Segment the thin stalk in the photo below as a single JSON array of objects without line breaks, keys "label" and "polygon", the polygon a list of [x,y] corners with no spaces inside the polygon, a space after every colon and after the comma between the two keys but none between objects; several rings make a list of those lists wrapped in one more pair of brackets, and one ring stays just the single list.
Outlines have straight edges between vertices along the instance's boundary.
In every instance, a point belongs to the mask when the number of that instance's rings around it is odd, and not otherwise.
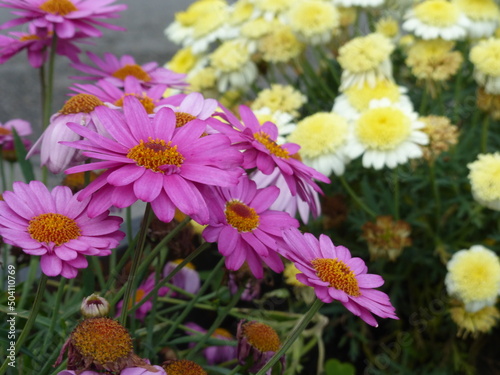
[{"label": "thin stalk", "polygon": [[314,317],[321,307],[323,306],[324,302],[316,298],[309,310],[297,324],[285,342],[282,346],[271,358],[268,363],[258,371],[256,375],[265,375],[268,370],[271,369],[286,352],[299,336],[309,323]]},{"label": "thin stalk", "polygon": [[441,222],[440,218],[441,208],[441,203],[439,190],[438,188],[436,179],[435,162],[433,159],[429,164],[430,176],[431,184],[434,198],[435,208],[435,217],[436,235],[439,236],[439,231]]},{"label": "thin stalk", "polygon": [[[42,273],[39,283],[35,298],[30,315],[16,343],[15,348],[15,356],[20,351],[22,346],[27,338],[36,319],[42,300],[48,278],[49,277]],[[0,375],[5,374],[10,360],[7,358],[0,369]]]},{"label": "thin stalk", "polygon": [[16,306],[19,310],[23,309],[28,297],[31,293],[29,292],[36,277],[39,269],[39,257],[31,257],[29,267],[28,275],[24,283],[23,282],[23,287],[21,295],[19,304]]},{"label": "thin stalk", "polygon": [[339,178],[343,186],[354,201],[367,213],[374,218],[377,216],[375,212],[366,205],[361,199],[352,189],[347,182],[343,176],[340,176]]},{"label": "thin stalk", "polygon": [[481,143],[481,152],[486,154],[487,148],[488,134],[489,130],[490,120],[490,116],[487,114],[485,114],[482,126]]},{"label": "thin stalk", "polygon": [[44,88],[45,88],[43,96],[44,101],[43,106],[43,117],[42,130],[45,130],[49,123],[52,112],[53,91],[54,81],[55,59],[57,43],[57,36],[54,32],[52,39],[48,63],[48,70],[46,80],[44,83]]},{"label": "thin stalk", "polygon": [[7,184],[5,172],[4,167],[3,152],[3,148],[1,144],[0,146],[0,178],[2,182],[2,192],[6,191],[7,189]]},{"label": "thin stalk", "polygon": [[44,344],[43,343],[43,348],[47,349],[48,347],[49,341],[52,337],[52,335],[59,313],[58,315],[60,305],[64,290],[65,290],[65,286],[67,279],[65,278],[61,278],[61,280],[58,286],[58,290],[56,296],[56,298],[52,312],[52,317],[48,331],[45,335]]},{"label": "thin stalk", "polygon": [[126,326],[127,317],[129,310],[128,308],[130,299],[132,295],[133,290],[135,286],[135,279],[144,248],[145,243],[147,234],[147,231],[152,214],[151,204],[149,202],[146,206],[144,215],[140,230],[139,237],[136,249],[134,253],[134,258],[133,258],[129,275],[126,285],[123,302],[123,306],[119,320],[122,325]]},{"label": "thin stalk", "polygon": [[[125,265],[128,260],[130,254],[134,248],[137,243],[138,239],[138,235],[131,241],[133,242],[129,242],[129,246],[125,252],[121,257],[120,261],[118,263],[114,268],[110,268],[110,270],[115,274],[115,278]],[[103,294],[109,290],[112,286],[115,280],[114,277],[109,277],[104,289],[104,290],[100,292],[103,293]]]},{"label": "thin stalk", "polygon": [[132,219],[131,206],[130,206],[126,208],[126,230],[127,240],[129,243],[131,242],[133,237],[132,228]]},{"label": "thin stalk", "polygon": [[163,337],[163,340],[167,341],[177,328],[177,327],[187,316],[191,311],[200,298],[208,288],[216,274],[224,263],[224,258],[221,258],[220,260],[214,268],[210,273],[198,292],[189,302],[186,306],[183,312],[176,318],[174,323],[169,329]]},{"label": "thin stalk", "polygon": [[399,170],[396,166],[393,171],[393,177],[394,197],[394,214],[395,220],[399,220],[400,216],[400,197],[399,176]]}]

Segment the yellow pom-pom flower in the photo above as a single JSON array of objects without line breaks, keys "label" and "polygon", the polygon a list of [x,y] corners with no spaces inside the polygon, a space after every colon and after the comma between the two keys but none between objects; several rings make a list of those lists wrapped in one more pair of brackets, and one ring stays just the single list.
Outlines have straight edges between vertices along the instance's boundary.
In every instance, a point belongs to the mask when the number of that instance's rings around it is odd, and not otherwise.
[{"label": "yellow pom-pom flower", "polygon": [[466,311],[473,313],[479,311],[485,307],[494,305],[500,292],[500,262],[498,256],[492,251],[481,245],[475,245],[467,250],[461,250],[455,253],[447,264],[447,268],[448,272],[445,279],[446,288],[449,295],[458,299],[464,303]]},{"label": "yellow pom-pom flower", "polygon": [[493,36],[495,31],[498,26],[500,19],[500,12],[499,5],[493,0],[452,0],[459,10],[463,12],[467,16],[470,21],[470,24],[468,28],[468,35],[472,38],[485,38]]},{"label": "yellow pom-pom flower", "polygon": [[470,52],[470,60],[474,65],[474,71],[473,75],[477,83],[484,88],[487,93],[492,94],[500,94],[500,39],[490,38],[490,39],[482,41],[472,48]]},{"label": "yellow pom-pom flower", "polygon": [[471,184],[472,195],[478,203],[494,210],[500,210],[500,153],[497,152],[493,154],[479,154],[477,160],[467,165],[470,171],[469,176],[469,180]]}]

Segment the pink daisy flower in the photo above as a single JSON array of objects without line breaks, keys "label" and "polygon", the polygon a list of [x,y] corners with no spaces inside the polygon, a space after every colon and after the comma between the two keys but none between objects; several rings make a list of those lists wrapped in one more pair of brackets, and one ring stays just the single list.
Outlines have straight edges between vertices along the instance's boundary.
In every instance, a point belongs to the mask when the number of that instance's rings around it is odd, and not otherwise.
[{"label": "pink daisy flower", "polygon": [[[135,294],[135,300],[130,302],[130,307],[132,306],[133,302],[138,303],[143,300],[143,298],[153,290],[156,285],[155,276],[154,272],[148,276],[148,277],[142,284],[137,287]],[[153,306],[153,300],[149,300],[143,304],[135,311],[135,315],[136,319],[143,321],[147,314],[151,310]],[[169,292],[169,288],[165,287],[161,287],[158,291],[158,296],[164,296]],[[123,299],[116,306],[117,310],[116,317],[120,316],[123,306]]]},{"label": "pink daisy flower", "polygon": [[0,0],[0,7],[17,9],[12,13],[20,17],[9,21],[0,26],[0,30],[5,29],[30,22],[37,28],[52,30],[53,29],[59,39],[73,38],[78,31],[89,37],[101,37],[102,33],[96,26],[114,30],[126,30],[123,28],[115,25],[104,23],[103,19],[115,18],[119,17],[118,12],[128,9],[126,5],[108,5],[116,0]]},{"label": "pink daisy flower", "polygon": [[[199,291],[201,283],[200,277],[193,264],[188,262],[178,273],[176,273],[170,281],[170,283],[178,287],[191,294],[195,294]],[[164,268],[162,273],[163,277],[167,277],[184,259],[178,259],[176,260],[167,262]],[[175,291],[171,294],[174,296],[179,296]]]},{"label": "pink daisy flower", "polygon": [[[180,127],[195,119],[205,120],[209,119],[214,113],[218,106],[218,102],[214,99],[204,99],[202,94],[193,92],[187,95],[183,96],[181,101],[176,105],[173,103],[168,103],[164,105],[172,109],[175,113],[177,120],[176,126]],[[163,106],[159,106],[158,109],[162,107]]]},{"label": "pink daisy flower", "polygon": [[31,149],[27,156],[29,158],[40,149],[41,166],[46,166],[52,173],[57,174],[62,172],[71,165],[81,162],[87,158],[78,150],[66,146],[60,143],[66,141],[75,141],[82,138],[80,136],[69,129],[66,125],[69,123],[77,123],[83,126],[95,129],[99,124],[96,118],[95,109],[100,106],[104,106],[104,103],[94,96],[86,94],[78,94],[69,99],[60,111],[50,117],[50,124]]},{"label": "pink daisy flower", "polygon": [[125,234],[119,230],[122,219],[118,217],[109,216],[107,211],[94,218],[89,218],[86,211],[90,198],[82,201],[77,200],[68,187],[57,186],[50,193],[45,185],[38,181],[33,181],[28,184],[16,181],[13,185],[13,191],[7,191],[3,193],[4,201],[0,201],[0,233],[4,242],[22,248],[24,252],[30,255],[41,255],[41,270],[48,276],[62,276],[68,278],[76,277],[78,269],[86,268],[88,264],[85,255],[94,255],[101,256],[110,254],[112,249],[117,246]]},{"label": "pink daisy flower", "polygon": [[243,168],[248,169],[258,168],[263,173],[268,175],[278,168],[287,184],[292,195],[298,194],[301,199],[307,202],[313,210],[315,205],[314,197],[310,195],[306,186],[310,186],[317,192],[322,193],[321,189],[314,180],[330,183],[329,178],[301,162],[298,153],[300,146],[293,143],[286,143],[282,145],[277,144],[278,128],[273,122],[267,122],[261,124],[251,109],[241,104],[240,109],[241,122],[227,109],[223,107],[225,118],[237,131],[231,131],[219,126],[218,130],[228,134],[232,141],[242,149],[244,157]]},{"label": "pink daisy flower", "polygon": [[[47,52],[51,45],[53,32],[45,29],[37,29],[30,23],[29,28],[30,32],[9,32],[9,36],[0,35],[0,64],[3,64],[15,55],[25,49],[27,50],[28,58],[29,63],[35,68],[41,67],[46,61],[48,56]],[[74,62],[79,62],[78,54],[82,51],[74,44],[87,36],[81,32],[77,32],[72,38],[59,40],[56,46],[56,54],[67,57]]]},{"label": "pink daisy flower", "polygon": [[385,318],[398,319],[387,294],[373,289],[383,285],[384,281],[381,276],[367,273],[367,268],[362,258],[352,257],[348,249],[342,246],[334,246],[330,238],[321,234],[318,241],[311,233],[301,234],[299,230],[292,228],[283,231],[283,238],[287,246],[279,249],[281,255],[293,262],[300,272],[295,278],[303,284],[313,287],[318,298],[326,303],[330,303],[334,300],[340,301],[347,309],[373,327],[378,325],[372,314]]},{"label": "pink daisy flower", "polygon": [[185,96],[184,94],[178,94],[173,97],[163,98],[167,85],[161,84],[155,85],[150,88],[144,88],[138,79],[133,76],[127,76],[124,81],[124,87],[118,87],[107,81],[101,80],[95,84],[75,84],[74,87],[70,87],[74,92],[92,95],[104,102],[112,105],[109,107],[122,107],[124,97],[128,95],[137,97],[146,110],[147,114],[153,114],[155,109],[163,105],[168,105],[172,103],[180,103]]},{"label": "pink daisy flower", "polygon": [[14,139],[13,134],[13,128],[21,138],[29,135],[32,133],[32,129],[30,123],[24,120],[20,119],[12,119],[3,124],[0,122],[0,146],[7,144],[12,143]]},{"label": "pink daisy flower", "polygon": [[186,215],[190,215],[201,224],[207,224],[209,216],[208,206],[199,189],[206,184],[226,187],[236,185],[241,174],[241,154],[230,146],[230,140],[223,134],[214,134],[201,137],[206,127],[205,122],[200,120],[191,121],[189,125],[177,129],[175,113],[169,108],[161,108],[152,119],[134,96],[125,96],[124,101],[123,112],[103,107],[96,108],[96,113],[102,126],[112,139],[103,136],[83,126],[76,124],[68,125],[76,134],[87,139],[74,142],[63,142],[69,146],[84,150],[83,155],[103,161],[70,168],[67,174],[99,169],[108,169],[79,194],[79,198],[84,199],[94,195],[88,211],[90,216],[97,216],[112,205],[122,208],[130,206],[138,199],[151,203],[153,210],[159,219],[166,222],[171,221],[177,208]]},{"label": "pink daisy flower", "polygon": [[263,278],[263,262],[277,273],[283,271],[284,266],[276,250],[283,241],[281,235],[282,229],[299,226],[298,222],[287,213],[269,210],[270,205],[276,200],[280,190],[273,186],[258,190],[255,183],[243,174],[238,185],[234,187],[213,189],[212,197],[208,199],[212,216],[211,221],[203,232],[203,238],[208,242],[217,242],[220,253],[225,256],[225,263],[227,268],[234,271],[239,269],[245,261],[256,278]]},{"label": "pink daisy flower", "polygon": [[124,84],[124,81],[127,76],[133,76],[139,80],[143,86],[151,86],[157,84],[164,84],[168,87],[181,88],[188,85],[185,81],[185,74],[180,74],[159,66],[157,62],[150,62],[139,66],[131,55],[123,55],[120,59],[111,53],[105,53],[102,60],[96,55],[87,51],[88,58],[97,66],[95,67],[82,63],[78,63],[72,64],[72,67],[85,73],[89,74],[89,76],[83,76],[71,77],[75,79],[92,80],[104,79],[121,88]]},{"label": "pink daisy flower", "polygon": [[[203,353],[209,365],[214,365],[230,361],[236,358],[236,347],[228,345],[211,345],[203,349]],[[235,340],[234,336],[230,332],[223,328],[217,328],[211,337],[221,340],[231,341]],[[188,322],[184,325],[194,331],[204,334],[208,331],[194,322]],[[185,332],[189,335],[196,335],[192,331]],[[194,347],[196,343],[190,343],[190,348]]]}]

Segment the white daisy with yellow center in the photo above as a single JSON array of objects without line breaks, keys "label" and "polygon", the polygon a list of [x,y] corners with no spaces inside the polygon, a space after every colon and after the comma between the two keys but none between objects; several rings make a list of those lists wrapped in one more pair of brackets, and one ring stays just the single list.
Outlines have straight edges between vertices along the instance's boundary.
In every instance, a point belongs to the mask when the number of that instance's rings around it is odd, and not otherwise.
[{"label": "white daisy with yellow center", "polygon": [[343,70],[341,78],[341,82],[340,91],[344,91],[349,87],[356,85],[362,85],[367,81],[369,85],[374,86],[378,80],[392,80],[392,64],[390,60],[390,56],[396,46],[386,37],[377,33],[373,33],[365,36],[354,38],[339,48],[339,52],[338,61]]},{"label": "white daisy with yellow center", "polygon": [[256,52],[259,40],[273,31],[277,27],[281,24],[276,20],[269,21],[261,17],[257,18],[253,18],[244,23],[240,28],[240,38],[245,42],[250,53],[254,53]]},{"label": "white daisy with yellow center", "polygon": [[224,41],[209,57],[210,61],[210,66],[214,68],[217,79],[217,86],[220,92],[224,92],[229,89],[247,88],[254,82],[257,76],[257,69],[255,63],[251,60],[251,56],[244,42],[239,39]]},{"label": "white daisy with yellow center", "polygon": [[255,8],[254,12],[254,16],[262,17],[270,21],[274,19],[283,19],[284,15],[297,0],[251,0]]},{"label": "white daisy with yellow center", "polygon": [[468,29],[468,36],[471,38],[487,38],[493,36],[494,33],[500,22],[500,9],[498,4],[493,0],[452,0],[453,3],[469,18],[470,22]]},{"label": "white daisy with yellow center", "polygon": [[314,168],[321,173],[328,176],[333,172],[337,175],[343,175],[345,166],[350,160],[346,153],[346,149],[352,128],[345,118],[333,112],[318,112],[301,120],[295,129],[288,137],[289,142],[296,143],[301,146],[300,153],[302,159],[305,164]]},{"label": "white daisy with yellow center", "polygon": [[407,90],[404,86],[399,86],[393,82],[388,80],[381,80],[376,82],[373,87],[366,82],[362,85],[351,86],[344,91],[344,93],[336,97],[332,111],[337,113],[351,120],[359,117],[362,112],[368,109],[372,100],[387,98],[393,103],[397,103],[408,110],[413,110],[413,105],[409,97],[406,94]]},{"label": "white daisy with yellow center", "polygon": [[340,16],[338,10],[333,4],[320,0],[302,0],[294,3],[286,15],[287,22],[293,31],[298,35],[299,39],[306,43],[314,45],[325,44],[329,42],[334,34],[335,30],[339,27]]},{"label": "white daisy with yellow center", "polygon": [[467,30],[470,25],[470,21],[460,10],[456,5],[445,0],[427,0],[420,3],[407,12],[405,16],[405,21],[402,26],[404,30],[411,32],[423,39],[432,39],[441,38],[447,40],[458,40],[467,36]]},{"label": "white daisy with yellow center", "polygon": [[500,39],[492,38],[482,41],[472,48],[469,56],[470,60],[474,65],[474,70],[473,74],[474,78],[479,85],[482,86],[487,93],[496,95],[500,94]]},{"label": "white daisy with yellow center", "polygon": [[377,7],[383,4],[385,0],[333,0],[333,4],[337,6],[346,7],[353,7],[357,6],[362,7]]},{"label": "white daisy with yellow center", "polygon": [[385,166],[392,168],[405,163],[412,158],[422,157],[422,151],[419,145],[426,145],[429,140],[428,135],[421,131],[425,124],[419,121],[417,113],[396,103],[392,103],[388,98],[371,101],[369,109],[361,113],[359,117],[354,121],[354,132],[347,148],[347,155],[353,159],[363,154],[362,163],[365,168],[381,169]]},{"label": "white daisy with yellow center", "polygon": [[496,302],[500,292],[500,262],[498,256],[492,251],[481,245],[475,245],[467,250],[463,249],[455,253],[448,263],[447,268],[448,272],[445,279],[445,284],[449,295],[462,301],[465,306],[465,310],[472,313],[480,310],[487,306],[493,306]]},{"label": "white daisy with yellow center", "polygon": [[472,195],[477,202],[484,206],[494,210],[500,211],[500,153],[497,152],[492,154],[479,154],[477,160],[467,165],[470,171],[468,176],[471,186]]}]

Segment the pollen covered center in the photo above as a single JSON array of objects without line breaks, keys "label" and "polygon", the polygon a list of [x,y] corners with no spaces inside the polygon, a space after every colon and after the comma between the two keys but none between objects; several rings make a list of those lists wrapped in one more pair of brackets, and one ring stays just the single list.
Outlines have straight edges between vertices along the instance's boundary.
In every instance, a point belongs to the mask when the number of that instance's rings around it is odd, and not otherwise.
[{"label": "pollen covered center", "polygon": [[154,100],[146,95],[139,95],[130,93],[126,93],[126,94],[115,102],[114,105],[121,107],[123,107],[123,103],[124,99],[125,96],[132,96],[136,97],[143,106],[148,114],[153,114],[156,106]]},{"label": "pollen covered center", "polygon": [[177,145],[171,147],[171,142],[166,143],[164,140],[157,139],[153,140],[150,136],[147,142],[141,140],[139,144],[130,149],[127,155],[128,158],[136,161],[137,165],[150,169],[155,172],[165,173],[160,168],[160,166],[169,165],[179,167],[181,166],[185,158],[177,150]]},{"label": "pollen covered center", "polygon": [[343,291],[349,295],[355,297],[357,297],[361,295],[357,280],[354,273],[348,265],[336,258],[332,259],[328,258],[316,258],[311,261],[312,266],[316,271],[317,275],[322,281],[330,283],[330,287]]},{"label": "pollen covered center", "polygon": [[176,120],[176,127],[178,128],[183,126],[189,122],[196,119],[196,117],[188,113],[182,112],[175,112]]},{"label": "pollen covered center", "polygon": [[0,128],[0,136],[4,136],[12,134],[12,131],[8,129],[1,127]]},{"label": "pollen covered center", "polygon": [[24,35],[19,38],[19,41],[23,42],[25,41],[38,40],[42,39],[39,36],[35,35]]},{"label": "pollen covered center", "polygon": [[55,213],[45,213],[32,218],[29,222],[28,231],[32,239],[33,239],[39,242],[51,243],[52,242],[59,246],[71,240],[79,238],[81,231],[77,223],[73,220],[64,215]]},{"label": "pollen covered center", "polygon": [[250,344],[257,349],[262,352],[267,352],[271,351],[274,352],[278,351],[281,345],[281,341],[276,331],[271,327],[265,324],[258,322],[247,322],[242,326],[243,334],[247,339]]},{"label": "pollen covered center", "polygon": [[288,159],[290,156],[288,151],[279,145],[273,140],[270,137],[267,133],[261,131],[261,132],[254,133],[254,138],[259,142],[265,146],[270,152],[276,156],[281,158]]},{"label": "pollen covered center", "polygon": [[136,78],[145,82],[147,82],[151,80],[151,78],[148,73],[145,72],[142,68],[142,67],[136,64],[128,64],[115,71],[112,75],[113,77],[124,80],[128,76],[132,76]]},{"label": "pollen covered center", "polygon": [[251,232],[259,226],[259,216],[254,209],[241,202],[237,200],[233,200],[226,203],[225,214],[227,222],[234,228],[241,232]]},{"label": "pollen covered center", "polygon": [[400,145],[403,141],[407,139],[411,132],[411,123],[409,118],[400,110],[396,108],[382,107],[384,108],[375,108],[367,111],[359,118],[356,129],[357,134],[362,143],[373,149],[382,150],[391,150]]},{"label": "pollen covered center", "polygon": [[207,375],[207,373],[201,366],[196,363],[192,361],[186,360],[175,360],[163,366],[168,375]]},{"label": "pollen covered center", "polygon": [[95,96],[88,94],[77,94],[69,99],[64,105],[62,109],[58,112],[65,115],[69,114],[84,113],[89,113],[93,111],[97,107],[105,104]]},{"label": "pollen covered center", "polygon": [[39,5],[39,9],[48,13],[64,16],[74,11],[77,11],[78,9],[71,1],[67,0],[49,0]]},{"label": "pollen covered center", "polygon": [[127,330],[116,321],[108,318],[100,317],[98,318],[92,318],[83,320],[75,329],[71,335],[71,342],[82,356],[91,359],[95,363],[101,365],[105,365],[110,362],[116,362],[129,356],[132,351],[132,340]]}]

